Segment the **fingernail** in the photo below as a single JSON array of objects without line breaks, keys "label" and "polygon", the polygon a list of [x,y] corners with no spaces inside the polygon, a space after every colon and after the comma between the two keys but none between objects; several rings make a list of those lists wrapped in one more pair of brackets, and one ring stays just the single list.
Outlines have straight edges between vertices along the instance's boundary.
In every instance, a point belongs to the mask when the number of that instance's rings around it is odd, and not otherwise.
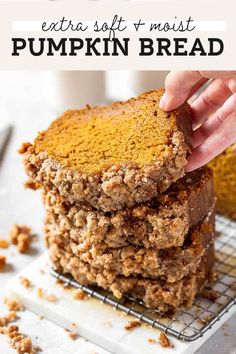
[{"label": "fingernail", "polygon": [[159,108],[165,110],[165,109],[167,105],[167,96],[165,92],[161,99],[159,103]]}]

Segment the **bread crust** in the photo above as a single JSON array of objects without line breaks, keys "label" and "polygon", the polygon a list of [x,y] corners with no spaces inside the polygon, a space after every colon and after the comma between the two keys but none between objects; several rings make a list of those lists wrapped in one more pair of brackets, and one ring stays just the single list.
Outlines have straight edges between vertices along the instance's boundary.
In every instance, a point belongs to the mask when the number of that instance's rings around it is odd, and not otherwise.
[{"label": "bread crust", "polygon": [[[58,118],[63,120],[71,119],[75,120],[74,115],[82,116],[89,121],[99,113],[99,119],[116,116],[118,110],[121,117],[123,112],[132,122],[134,111],[138,121],[139,114],[146,115],[152,118],[153,130],[157,132],[155,139],[160,139],[159,143],[150,142],[147,134],[144,139],[141,128],[137,127],[137,132],[140,128],[140,136],[135,136],[134,149],[138,149],[138,140],[143,139],[139,156],[139,152],[132,156],[132,147],[127,148],[126,158],[123,162],[121,155],[116,163],[114,155],[109,161],[109,156],[99,165],[99,169],[90,171],[90,161],[85,152],[80,151],[80,165],[76,165],[73,158],[73,165],[70,158],[70,150],[61,154],[61,145],[51,148],[52,143],[50,139],[55,131],[61,139],[65,138],[65,129],[57,130],[57,121],[45,132],[40,134],[33,144],[24,151],[24,164],[27,173],[34,185],[41,186],[47,191],[57,191],[71,203],[88,203],[96,208],[106,212],[118,210],[148,201],[157,196],[168,188],[171,183],[182,177],[185,173],[185,168],[187,161],[187,155],[191,150],[190,140],[192,131],[191,124],[190,109],[187,103],[175,110],[168,113],[163,112],[158,108],[160,98],[164,91],[158,90],[141,95],[135,99],[124,102],[120,102],[104,107],[87,108],[87,110],[67,112],[64,118]],[[108,144],[113,137],[107,131],[101,139],[102,144]],[[117,146],[121,144],[130,144],[120,136]],[[146,118],[142,118],[140,125],[146,124]],[[89,135],[84,139],[90,147]],[[93,151],[96,156],[97,152],[93,144]],[[117,122],[115,117],[114,122],[122,125],[122,121]],[[99,157],[103,156],[99,146]],[[165,133],[160,134],[164,127]],[[88,161],[81,165],[82,160]],[[147,154],[148,160],[143,160]],[[95,164],[93,160],[93,169]]]}]

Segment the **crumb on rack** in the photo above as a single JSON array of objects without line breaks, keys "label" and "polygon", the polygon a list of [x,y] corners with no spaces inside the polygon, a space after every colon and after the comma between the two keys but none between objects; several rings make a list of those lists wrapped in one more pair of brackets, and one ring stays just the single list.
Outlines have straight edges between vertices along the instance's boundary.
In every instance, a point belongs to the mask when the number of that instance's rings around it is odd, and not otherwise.
[{"label": "crumb on rack", "polygon": [[201,293],[201,296],[206,299],[214,302],[219,296],[218,292],[214,290],[207,289],[203,289]]},{"label": "crumb on rack", "polygon": [[32,288],[32,283],[28,278],[21,276],[20,277],[20,281],[23,287],[24,286],[26,288]]},{"label": "crumb on rack", "polygon": [[10,230],[9,235],[9,236],[11,243],[17,246],[17,250],[21,253],[26,253],[29,249],[31,242],[31,228],[25,225],[23,225],[13,224]]},{"label": "crumb on rack", "polygon": [[86,293],[82,290],[81,289],[77,289],[73,292],[73,296],[75,300],[82,300],[86,298],[87,297]]},{"label": "crumb on rack", "polygon": [[132,320],[134,321],[129,321],[128,323],[124,328],[129,331],[129,330],[133,330],[133,329],[138,327],[142,325],[141,324],[140,321],[136,320]]},{"label": "crumb on rack", "polygon": [[10,311],[21,311],[25,308],[15,299],[7,298],[4,299],[4,304],[7,306]]},{"label": "crumb on rack", "polygon": [[163,332],[161,332],[159,336],[159,341],[160,345],[164,348],[170,348],[171,346],[170,340],[169,339],[165,333]]},{"label": "crumb on rack", "polygon": [[206,315],[203,320],[207,321],[205,322],[210,322],[212,319],[212,315]]},{"label": "crumb on rack", "polygon": [[9,243],[8,240],[4,239],[0,239],[0,247],[1,249],[5,249],[9,247]]},{"label": "crumb on rack", "polygon": [[56,284],[60,286],[64,289],[67,290],[71,290],[72,288],[68,283],[64,282],[60,279],[58,279],[60,278],[56,279],[55,284]]},{"label": "crumb on rack", "polygon": [[17,317],[17,315],[15,311],[10,311],[6,316],[2,317],[0,317],[0,327],[2,327],[6,326],[11,322],[15,321]]},{"label": "crumb on rack", "polygon": [[6,264],[6,257],[2,255],[0,255],[0,270],[1,272],[4,268]]}]

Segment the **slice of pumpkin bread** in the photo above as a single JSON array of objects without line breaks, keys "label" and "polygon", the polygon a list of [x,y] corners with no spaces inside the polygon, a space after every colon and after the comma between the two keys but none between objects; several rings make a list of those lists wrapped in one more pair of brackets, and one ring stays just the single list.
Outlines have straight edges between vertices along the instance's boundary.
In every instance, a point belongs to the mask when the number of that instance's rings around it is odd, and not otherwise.
[{"label": "slice of pumpkin bread", "polygon": [[215,202],[212,171],[205,167],[187,174],[181,179],[171,185],[171,187],[158,198],[154,198],[149,202],[114,212],[109,212],[105,213],[97,210],[88,205],[81,206],[76,203],[71,204],[57,193],[50,192],[44,193],[44,205],[51,219],[60,226],[61,231],[68,234],[72,241],[94,245],[100,244],[102,241],[108,248],[121,247],[132,245],[148,248],[164,249],[175,246],[182,246],[190,227],[194,226],[203,219],[214,206]]},{"label": "slice of pumpkin bread", "polygon": [[45,225],[45,235],[50,250],[50,246],[57,245],[67,253],[71,254],[71,257],[75,257],[80,260],[99,270],[101,274],[107,271],[114,278],[119,275],[130,276],[141,276],[145,278],[156,279],[164,279],[168,282],[175,282],[180,280],[189,274],[195,272],[198,268],[202,258],[206,252],[210,245],[214,244],[215,228],[215,223],[214,212],[212,212],[202,221],[197,225],[191,228],[182,247],[172,247],[162,250],[158,250],[155,248],[146,248],[131,245],[117,248],[109,248],[103,241],[95,245],[90,243],[89,241],[79,242],[75,238],[71,239],[69,233],[62,228],[48,215]]},{"label": "slice of pumpkin bread", "polygon": [[208,164],[213,169],[214,175],[215,190],[217,199],[216,206],[216,211],[235,220],[236,220],[236,142],[232,145],[217,157]]},{"label": "slice of pumpkin bread", "polygon": [[70,274],[76,280],[82,284],[88,286],[98,286],[113,293],[114,296],[120,299],[126,295],[129,295],[142,301],[148,306],[159,310],[165,312],[169,310],[174,310],[182,308],[190,308],[197,294],[199,294],[207,283],[214,264],[214,243],[210,244],[201,260],[200,264],[197,270],[189,274],[182,279],[173,283],[167,282],[166,280],[145,278],[141,277],[129,276],[127,277],[120,275],[114,277],[110,270],[103,270],[103,272],[87,263],[82,261],[70,251],[66,250],[57,243],[50,244],[50,256],[55,269],[62,274]]},{"label": "slice of pumpkin bread", "polygon": [[162,89],[144,94],[124,102],[117,102],[110,105],[92,108],[88,106],[84,109],[67,111],[64,115],[53,122],[47,130],[39,134],[33,144],[25,144],[21,151],[24,155],[24,164],[30,179],[28,186],[34,188],[42,186],[47,191],[56,190],[70,202],[87,203],[98,209],[105,211],[113,211],[151,200],[169,187],[171,183],[182,177],[185,173],[186,159],[187,155],[190,151],[191,125],[190,110],[187,102],[176,110],[166,113],[159,109],[159,101],[164,92]]}]

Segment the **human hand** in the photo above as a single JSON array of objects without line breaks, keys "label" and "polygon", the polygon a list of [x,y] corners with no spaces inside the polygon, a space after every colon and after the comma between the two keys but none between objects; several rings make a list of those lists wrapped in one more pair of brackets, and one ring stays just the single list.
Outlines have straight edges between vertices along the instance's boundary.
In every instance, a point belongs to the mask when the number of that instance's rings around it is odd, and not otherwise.
[{"label": "human hand", "polygon": [[194,133],[192,141],[193,151],[189,157],[186,170],[191,171],[196,169],[207,163],[236,141],[236,71],[180,71],[178,72],[170,72],[165,81],[165,93],[160,102],[160,108],[166,111],[172,110],[181,105],[184,101],[188,99],[203,85],[210,79],[214,80],[200,94],[191,104],[190,102],[191,107]]}]

